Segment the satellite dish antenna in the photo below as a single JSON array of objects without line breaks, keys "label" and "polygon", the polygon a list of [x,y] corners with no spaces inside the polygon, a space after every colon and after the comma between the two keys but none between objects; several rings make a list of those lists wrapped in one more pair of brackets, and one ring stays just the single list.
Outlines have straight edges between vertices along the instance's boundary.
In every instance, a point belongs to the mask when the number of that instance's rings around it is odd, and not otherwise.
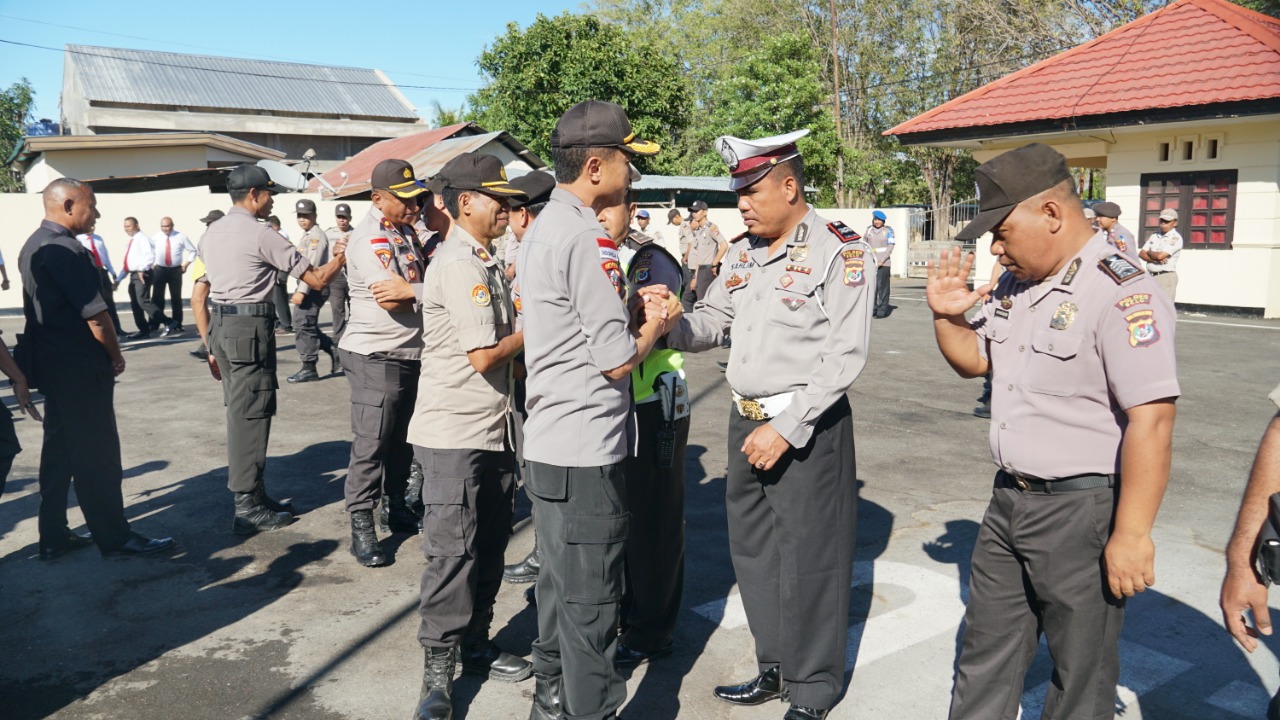
[{"label": "satellite dish antenna", "polygon": [[288,191],[303,192],[307,189],[308,181],[303,175],[292,168],[279,162],[265,159],[258,161],[257,165],[266,170],[273,181]]}]

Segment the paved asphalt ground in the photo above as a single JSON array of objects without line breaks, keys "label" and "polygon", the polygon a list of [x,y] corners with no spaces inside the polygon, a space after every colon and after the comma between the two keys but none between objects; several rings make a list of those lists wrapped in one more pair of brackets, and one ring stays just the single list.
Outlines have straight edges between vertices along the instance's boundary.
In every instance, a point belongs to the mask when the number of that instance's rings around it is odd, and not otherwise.
[{"label": "paved asphalt ground", "polygon": [[[20,419],[17,431],[27,450],[17,458],[0,511],[0,717],[16,720],[45,717],[165,720],[408,718],[416,701],[423,659],[415,638],[418,579],[423,562],[417,537],[386,540],[395,563],[383,569],[361,569],[349,555],[342,489],[349,440],[348,387],[342,376],[295,388],[282,382],[299,364],[289,340],[280,351],[280,398],[267,474],[272,493],[293,499],[303,516],[288,529],[245,539],[231,534],[231,500],[225,488],[225,432],[221,390],[186,352],[195,346],[191,337],[130,346],[116,401],[123,446],[127,512],[137,531],[176,537],[181,550],[165,559],[104,559],[89,549],[46,564],[35,559],[39,427]],[[871,362],[852,390],[861,492],[847,693],[832,718],[945,718],[973,540],[992,481],[985,422],[970,415],[981,383],[956,379],[936,352],[919,281],[896,282],[892,317],[875,322]],[[1265,396],[1280,379],[1280,321],[1184,315],[1177,328],[1182,386],[1171,487],[1157,525],[1157,585],[1131,602],[1122,643],[1123,671],[1117,702],[1123,718],[1258,718],[1279,682],[1276,639],[1247,658],[1222,630],[1216,604],[1224,547],[1256,444],[1273,411]],[[753,655],[727,552],[723,497],[728,389],[715,364],[726,352],[715,351],[688,361],[696,401],[687,468],[688,571],[676,654],[631,675],[624,719],[699,718],[734,720],[781,718],[782,705],[736,709],[712,699],[710,687],[754,675]],[[457,716],[486,720],[527,717],[533,682],[510,685],[464,678],[455,685]],[[537,626],[520,586],[504,586],[497,610],[498,640],[526,656]],[[1037,718],[1051,666],[1043,646],[1027,680],[1024,718]],[[523,496],[507,559],[523,558],[533,540]],[[19,319],[0,320],[11,339]]]}]

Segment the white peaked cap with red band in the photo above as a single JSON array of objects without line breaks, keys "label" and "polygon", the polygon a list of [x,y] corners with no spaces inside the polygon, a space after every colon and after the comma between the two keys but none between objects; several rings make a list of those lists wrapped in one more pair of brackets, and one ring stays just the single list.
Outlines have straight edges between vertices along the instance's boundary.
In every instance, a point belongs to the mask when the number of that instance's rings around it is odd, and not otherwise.
[{"label": "white peaked cap with red band", "polygon": [[736,191],[755,183],[766,175],[774,166],[800,155],[796,142],[809,134],[808,128],[784,134],[752,140],[746,140],[731,136],[722,136],[716,139],[716,148],[729,169],[731,178],[730,189]]}]

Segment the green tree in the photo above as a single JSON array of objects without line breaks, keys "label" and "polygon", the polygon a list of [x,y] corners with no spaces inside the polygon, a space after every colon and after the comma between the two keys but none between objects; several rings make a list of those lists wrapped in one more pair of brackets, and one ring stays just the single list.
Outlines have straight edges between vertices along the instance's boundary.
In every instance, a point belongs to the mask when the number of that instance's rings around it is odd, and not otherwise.
[{"label": "green tree", "polygon": [[[14,155],[25,134],[25,127],[33,121],[32,111],[35,93],[28,79],[24,78],[0,93],[0,161],[6,161]],[[22,190],[21,179],[6,167],[0,170],[0,192],[13,192]]]},{"label": "green tree", "polygon": [[[624,107],[638,136],[668,145],[685,126],[688,116],[683,107],[689,92],[675,60],[642,43],[636,43],[619,28],[590,15],[564,14],[554,17],[540,16],[525,30],[514,24],[478,57],[478,64],[489,83],[468,99],[469,117],[490,130],[507,130],[542,157],[550,159],[549,137],[559,116],[572,105],[590,99],[606,100]],[[653,158],[637,158],[637,165],[643,172],[662,173],[673,168],[672,154],[666,151]]]},{"label": "green tree", "polygon": [[434,128],[446,127],[458,124],[466,121],[466,112],[465,107],[453,108],[447,108],[438,100],[431,101],[431,117],[429,121],[430,125]]}]

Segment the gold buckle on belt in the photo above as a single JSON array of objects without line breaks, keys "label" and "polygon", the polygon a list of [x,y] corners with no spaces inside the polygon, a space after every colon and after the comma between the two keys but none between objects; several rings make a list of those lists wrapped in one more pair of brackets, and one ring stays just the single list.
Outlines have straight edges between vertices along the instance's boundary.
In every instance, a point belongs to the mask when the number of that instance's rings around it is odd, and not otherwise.
[{"label": "gold buckle on belt", "polygon": [[1030,485],[1026,479],[1020,476],[1013,475],[1014,484],[1022,491],[1027,491],[1030,489]]},{"label": "gold buckle on belt", "polygon": [[767,419],[760,403],[756,400],[742,398],[737,401],[739,412],[744,418],[755,421],[762,421]]}]

